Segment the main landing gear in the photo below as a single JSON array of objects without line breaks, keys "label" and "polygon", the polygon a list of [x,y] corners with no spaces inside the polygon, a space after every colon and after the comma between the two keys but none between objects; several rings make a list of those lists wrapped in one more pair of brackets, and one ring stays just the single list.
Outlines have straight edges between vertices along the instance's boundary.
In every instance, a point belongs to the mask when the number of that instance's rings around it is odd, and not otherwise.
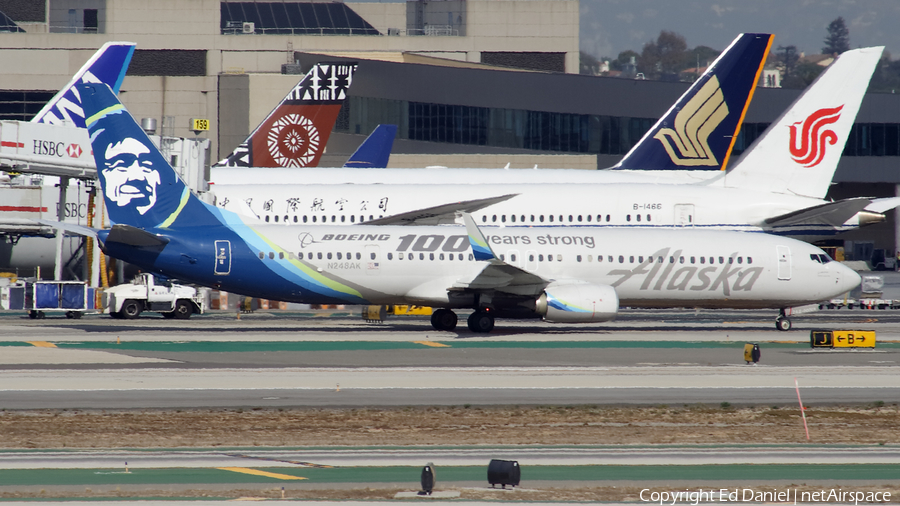
[{"label": "main landing gear", "polygon": [[[467,323],[468,327],[472,332],[479,333],[486,333],[491,331],[494,327],[494,315],[488,310],[480,309],[472,313],[468,318]],[[441,330],[451,331],[456,328],[458,321],[456,313],[451,310],[442,308],[434,311],[431,317],[431,323],[434,329]]]},{"label": "main landing gear", "polygon": [[469,316],[467,322],[468,326],[471,331],[477,333],[488,333],[494,328],[494,316],[485,310],[477,310]]},{"label": "main landing gear", "polygon": [[431,319],[431,323],[434,329],[451,331],[456,328],[458,320],[456,313],[451,310],[441,308],[433,312]]}]

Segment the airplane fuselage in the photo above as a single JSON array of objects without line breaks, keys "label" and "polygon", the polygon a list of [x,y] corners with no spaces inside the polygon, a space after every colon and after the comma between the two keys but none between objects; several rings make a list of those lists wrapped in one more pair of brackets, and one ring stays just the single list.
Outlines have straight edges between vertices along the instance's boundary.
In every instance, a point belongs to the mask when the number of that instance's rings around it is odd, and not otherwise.
[{"label": "airplane fuselage", "polygon": [[[159,250],[137,248],[105,240],[108,253],[160,274],[232,292],[294,302],[370,304],[414,303],[440,307],[473,307],[478,277],[487,263],[475,260],[464,228],[451,226],[425,227],[321,227],[265,225],[248,227],[230,223],[230,228],[215,230],[151,231],[171,241]],[[567,280],[614,287],[621,305],[638,307],[783,308],[811,303],[841,295],[859,282],[859,275],[836,262],[827,261],[821,250],[806,243],[770,235],[712,231],[572,228],[484,228],[483,233],[492,248],[506,263],[555,282]],[[491,305],[500,309],[531,307],[544,286],[520,286],[495,292]]]},{"label": "airplane fuselage", "polygon": [[[814,223],[773,226],[766,223],[766,219],[823,204],[823,200],[776,193],[694,185],[612,183],[608,184],[479,184],[416,185],[408,184],[374,185],[365,184],[321,185],[215,185],[214,190],[218,206],[238,212],[246,204],[255,216],[269,224],[348,225],[430,208],[439,204],[514,195],[511,199],[471,212],[477,223],[482,226],[517,227],[550,226],[554,227],[575,226],[602,228],[696,228],[744,231],[765,231],[809,241],[828,237],[859,226],[859,217],[853,217],[837,226]],[[454,222],[453,214],[433,217],[423,212],[417,223],[445,224]]]}]

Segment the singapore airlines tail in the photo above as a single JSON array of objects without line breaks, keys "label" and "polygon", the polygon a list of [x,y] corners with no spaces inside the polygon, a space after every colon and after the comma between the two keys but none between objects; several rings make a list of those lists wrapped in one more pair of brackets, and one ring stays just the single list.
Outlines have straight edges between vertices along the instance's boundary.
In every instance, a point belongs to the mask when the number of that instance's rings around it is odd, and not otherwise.
[{"label": "singapore airlines tail", "polygon": [[840,55],[766,131],[762,136],[755,141],[735,166],[715,183],[723,186],[821,198],[825,197],[874,70],[882,55],[883,47],[853,49]]},{"label": "singapore airlines tail", "polygon": [[613,169],[648,170],[721,170],[726,166],[738,132],[758,81],[774,37],[770,34],[740,34],[707,70],[626,155]]},{"label": "singapore airlines tail", "polygon": [[84,65],[74,76],[71,81],[56,94],[38,113],[30,122],[37,123],[60,124],[65,122],[76,127],[85,128],[85,119],[80,97],[75,85],[81,83],[103,83],[109,86],[114,93],[118,93],[135,49],[135,42],[106,42]]},{"label": "singapore airlines tail", "polygon": [[268,115],[247,138],[227,157],[217,163],[214,167],[316,167],[336,121],[356,69],[356,64],[334,63],[318,63],[309,72]]}]

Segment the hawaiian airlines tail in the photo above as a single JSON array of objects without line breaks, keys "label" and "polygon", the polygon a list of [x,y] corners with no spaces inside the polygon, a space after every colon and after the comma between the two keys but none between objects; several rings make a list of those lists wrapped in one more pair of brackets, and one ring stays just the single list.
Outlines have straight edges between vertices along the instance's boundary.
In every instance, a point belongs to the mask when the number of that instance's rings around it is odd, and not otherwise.
[{"label": "hawaiian airlines tail", "polygon": [[725,186],[799,195],[809,197],[824,198],[832,179],[871,77],[883,51],[883,46],[848,51],[839,56],[767,130],[748,150],[733,168],[721,179]]},{"label": "hawaiian airlines tail", "polygon": [[135,43],[129,42],[106,42],[84,65],[74,76],[71,81],[56,94],[38,113],[31,121],[35,123],[61,124],[65,122],[80,128],[85,128],[85,119],[80,97],[75,85],[84,82],[103,83],[109,86],[114,93],[118,93],[135,49]]},{"label": "hawaiian airlines tail", "polygon": [[740,34],[707,70],[626,155],[613,169],[648,170],[721,170],[726,166],[737,134],[759,78],[774,36],[769,34]]},{"label": "hawaiian airlines tail", "polygon": [[397,130],[397,125],[385,124],[380,124],[363,142],[348,160],[343,167],[348,168],[386,168],[389,160],[393,144]]},{"label": "hawaiian airlines tail", "polygon": [[250,167],[315,167],[318,163],[336,121],[356,69],[356,64],[332,63],[318,63],[309,72],[250,135],[247,139],[226,158],[218,162],[215,166]]}]

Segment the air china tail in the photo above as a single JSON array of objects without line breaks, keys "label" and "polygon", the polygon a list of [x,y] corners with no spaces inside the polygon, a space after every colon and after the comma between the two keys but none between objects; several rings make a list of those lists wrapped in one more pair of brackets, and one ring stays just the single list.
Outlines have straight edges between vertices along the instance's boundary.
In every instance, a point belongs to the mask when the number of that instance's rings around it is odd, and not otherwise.
[{"label": "air china tail", "polygon": [[81,83],[103,83],[110,87],[114,93],[118,93],[135,49],[135,42],[107,42],[85,63],[68,84],[64,87],[43,107],[30,122],[37,123],[60,124],[64,122],[79,128],[85,128],[85,119],[80,96],[74,85]]},{"label": "air china tail", "polygon": [[774,36],[770,34],[741,34],[732,43],[674,105],[660,119],[613,169],[638,170],[721,170],[726,166],[738,132],[760,76]]},{"label": "air china tail", "polygon": [[840,55],[766,131],[745,153],[738,163],[714,184],[737,188],[798,195],[807,197],[824,198],[831,182],[872,75],[883,51],[883,46],[850,50]]},{"label": "air china tail", "polygon": [[214,167],[314,167],[318,164],[356,71],[356,64],[334,63],[317,63],[256,128],[229,156],[217,163]]}]

